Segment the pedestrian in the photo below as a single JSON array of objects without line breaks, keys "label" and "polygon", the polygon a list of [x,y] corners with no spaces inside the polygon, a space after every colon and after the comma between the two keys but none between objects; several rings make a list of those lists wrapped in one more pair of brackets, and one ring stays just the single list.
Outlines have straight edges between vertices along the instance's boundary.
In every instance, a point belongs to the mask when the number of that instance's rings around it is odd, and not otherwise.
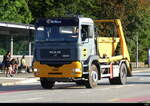
[{"label": "pedestrian", "polygon": [[3,58],[4,70],[6,74],[6,78],[9,72],[10,74],[11,69],[10,68],[11,63],[10,65],[11,58],[11,54],[9,50],[4,56]]},{"label": "pedestrian", "polygon": [[23,55],[21,59],[21,67],[20,65],[21,68],[26,70],[27,73],[29,69],[29,68],[27,64],[26,65],[25,55]]},{"label": "pedestrian", "polygon": [[16,70],[18,70],[19,62],[18,56],[15,60],[15,66]]}]

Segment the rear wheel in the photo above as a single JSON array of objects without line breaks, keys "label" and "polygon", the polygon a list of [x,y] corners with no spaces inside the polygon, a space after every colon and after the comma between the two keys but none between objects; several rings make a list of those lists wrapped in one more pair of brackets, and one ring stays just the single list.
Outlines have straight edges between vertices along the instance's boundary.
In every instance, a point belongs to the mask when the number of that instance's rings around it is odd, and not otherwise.
[{"label": "rear wheel", "polygon": [[55,82],[56,81],[51,81],[46,78],[40,78],[40,82],[42,87],[45,89],[50,89],[54,86]]},{"label": "rear wheel", "polygon": [[88,76],[88,80],[84,82],[86,83],[85,84],[86,88],[93,88],[97,86],[98,80],[98,70],[96,65],[94,64],[93,63],[90,67],[90,68]]},{"label": "rear wheel", "polygon": [[123,62],[120,68],[120,70],[119,77],[112,78],[112,79],[109,78],[110,85],[111,84],[118,84],[125,85],[127,81],[127,68],[125,64]]}]

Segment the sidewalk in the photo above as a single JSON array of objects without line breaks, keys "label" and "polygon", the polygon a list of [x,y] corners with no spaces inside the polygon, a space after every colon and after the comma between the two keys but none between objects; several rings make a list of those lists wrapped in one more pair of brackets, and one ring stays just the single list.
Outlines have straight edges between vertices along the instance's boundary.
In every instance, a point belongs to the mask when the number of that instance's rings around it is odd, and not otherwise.
[{"label": "sidewalk", "polygon": [[5,77],[4,73],[0,73],[0,86],[8,86],[20,84],[30,83],[35,82],[39,80],[39,78],[34,77],[34,74],[32,73],[18,73],[16,76],[12,77]]},{"label": "sidewalk", "polygon": [[150,68],[133,68],[132,72],[142,72],[145,71],[143,72],[148,71],[150,72]]}]

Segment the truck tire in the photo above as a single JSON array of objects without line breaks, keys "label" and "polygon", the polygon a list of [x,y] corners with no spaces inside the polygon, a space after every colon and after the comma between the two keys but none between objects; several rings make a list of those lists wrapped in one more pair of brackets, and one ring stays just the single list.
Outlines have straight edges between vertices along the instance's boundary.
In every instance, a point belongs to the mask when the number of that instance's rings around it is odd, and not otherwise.
[{"label": "truck tire", "polygon": [[88,78],[86,79],[89,79],[85,81],[85,84],[86,88],[93,88],[97,86],[98,80],[98,70],[96,65],[94,64],[93,63],[90,67],[89,74],[88,73]]},{"label": "truck tire", "polygon": [[122,62],[120,69],[119,77],[116,77],[111,79],[109,78],[110,85],[111,84],[118,84],[125,85],[127,81],[127,68],[125,64],[123,63]]},{"label": "truck tire", "polygon": [[82,80],[78,80],[80,81],[76,81],[74,82],[78,85],[84,85],[84,81]]},{"label": "truck tire", "polygon": [[54,86],[55,82],[56,81],[51,81],[46,78],[40,78],[40,82],[42,87],[45,89],[50,89]]}]

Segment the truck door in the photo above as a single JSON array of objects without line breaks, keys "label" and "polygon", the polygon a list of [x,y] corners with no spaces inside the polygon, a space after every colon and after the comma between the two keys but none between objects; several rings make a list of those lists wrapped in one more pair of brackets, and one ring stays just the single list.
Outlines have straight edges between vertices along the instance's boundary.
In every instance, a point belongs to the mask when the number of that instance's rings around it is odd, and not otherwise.
[{"label": "truck door", "polygon": [[81,60],[87,60],[87,59],[90,55],[94,55],[95,51],[95,49],[94,45],[95,47],[94,42],[94,31],[93,24],[83,24],[82,23],[80,32],[81,36],[81,46],[82,44],[81,49],[81,53],[80,54]]}]

